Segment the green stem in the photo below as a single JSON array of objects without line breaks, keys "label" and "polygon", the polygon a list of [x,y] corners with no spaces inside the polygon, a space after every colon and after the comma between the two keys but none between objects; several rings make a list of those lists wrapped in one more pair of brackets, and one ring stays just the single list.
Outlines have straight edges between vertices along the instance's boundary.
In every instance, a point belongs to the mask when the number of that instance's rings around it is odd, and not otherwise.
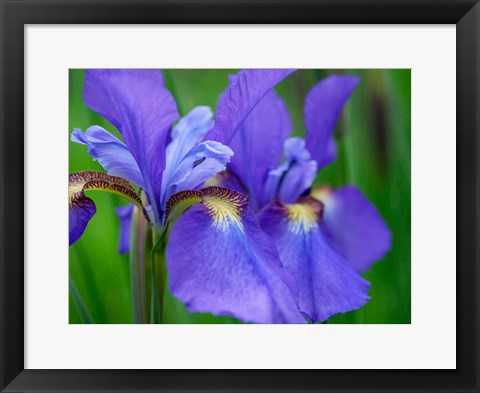
[{"label": "green stem", "polygon": [[86,306],[71,277],[69,277],[69,291],[76,306],[79,313],[79,315],[82,321],[82,323],[87,324],[94,324],[93,319],[90,314]]},{"label": "green stem", "polygon": [[133,213],[131,227],[130,256],[131,285],[134,316],[135,323],[144,324],[149,323],[150,317],[150,308],[151,290],[150,281],[145,278],[150,276],[150,267],[145,262],[150,260],[148,254],[151,248],[151,237],[150,233],[151,229],[143,216],[143,212],[139,209],[135,208]]}]

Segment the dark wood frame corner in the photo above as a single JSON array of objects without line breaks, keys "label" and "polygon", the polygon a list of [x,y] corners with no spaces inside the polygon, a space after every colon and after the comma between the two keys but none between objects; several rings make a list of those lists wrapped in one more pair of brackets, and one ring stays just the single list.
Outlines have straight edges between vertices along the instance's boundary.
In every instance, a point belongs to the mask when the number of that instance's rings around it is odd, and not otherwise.
[{"label": "dark wood frame corner", "polygon": [[[479,373],[479,198],[479,184],[480,5],[477,0],[272,0],[223,0],[139,0],[0,0],[1,27],[0,170],[0,244],[1,302],[0,313],[1,341],[0,390],[6,392],[98,392],[102,391],[131,392],[137,391],[228,392],[258,391],[263,392],[480,392]],[[28,24],[87,24],[249,23],[274,23],[297,24],[349,23],[456,24],[457,107],[457,208],[457,370],[155,370],[24,370],[24,363],[24,82],[24,27]]]}]

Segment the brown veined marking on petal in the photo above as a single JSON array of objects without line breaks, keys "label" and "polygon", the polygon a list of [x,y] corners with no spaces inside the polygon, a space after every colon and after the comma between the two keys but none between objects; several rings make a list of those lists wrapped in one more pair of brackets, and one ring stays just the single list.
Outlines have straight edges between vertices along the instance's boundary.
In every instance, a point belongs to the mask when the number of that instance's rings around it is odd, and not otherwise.
[{"label": "brown veined marking on petal", "polygon": [[227,228],[229,224],[233,223],[242,229],[241,215],[248,203],[248,199],[245,195],[233,190],[215,186],[211,186],[200,190],[190,190],[177,192],[169,198],[166,205],[165,220],[174,223],[190,207],[199,202],[205,207],[212,218],[214,226],[223,230]]},{"label": "brown veined marking on petal", "polygon": [[310,231],[318,226],[318,221],[323,211],[323,204],[317,200],[311,197],[305,197],[300,199],[297,203],[284,205],[288,222],[288,229],[295,234],[304,233],[309,233]]},{"label": "brown veined marking on petal", "polygon": [[213,220],[213,225],[222,230],[226,230],[233,223],[243,230],[242,217],[241,218],[242,213],[248,204],[248,197],[234,190],[213,186],[201,190],[203,197],[202,203],[207,209]]},{"label": "brown veined marking on petal", "polygon": [[112,176],[102,172],[88,171],[80,172],[69,174],[69,203],[70,207],[81,206],[91,199],[85,196],[84,191],[98,191],[100,190],[110,192],[124,197],[142,209],[148,222],[149,218],[144,209],[140,198],[130,183],[126,180],[120,177]]},{"label": "brown veined marking on petal", "polygon": [[202,192],[195,190],[187,190],[185,191],[181,191],[174,194],[169,198],[166,205],[165,216],[165,221],[175,222],[187,209],[196,203],[202,201]]}]

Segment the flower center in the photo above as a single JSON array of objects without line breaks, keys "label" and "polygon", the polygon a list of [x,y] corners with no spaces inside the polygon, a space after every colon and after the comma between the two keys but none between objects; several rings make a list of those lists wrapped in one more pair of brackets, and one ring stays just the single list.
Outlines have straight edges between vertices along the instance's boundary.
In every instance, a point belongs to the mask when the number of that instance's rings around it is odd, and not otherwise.
[{"label": "flower center", "polygon": [[311,231],[312,229],[317,227],[317,222],[323,209],[323,205],[320,203],[310,198],[304,198],[304,200],[298,203],[291,204],[287,204],[286,208],[288,223],[288,227],[291,232],[298,234],[302,232],[307,233]]},{"label": "flower center", "polygon": [[214,226],[222,230],[226,230],[232,223],[237,225],[239,228],[243,230],[243,226],[241,218],[241,214],[243,210],[248,202],[247,198],[243,195],[237,192],[230,190],[217,187],[211,187],[212,192],[207,193],[203,197],[203,202],[202,202],[209,212],[212,217]]}]

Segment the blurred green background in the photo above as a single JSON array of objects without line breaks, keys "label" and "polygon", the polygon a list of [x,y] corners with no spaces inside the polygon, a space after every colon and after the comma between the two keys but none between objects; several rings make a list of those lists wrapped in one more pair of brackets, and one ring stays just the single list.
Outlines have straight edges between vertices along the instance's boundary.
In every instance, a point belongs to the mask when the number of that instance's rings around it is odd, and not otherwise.
[{"label": "blurred green background", "polygon": [[[334,73],[358,75],[361,82],[346,106],[335,132],[338,151],[338,161],[321,171],[315,183],[335,186],[350,183],[357,185],[377,207],[393,233],[393,247],[387,256],[376,264],[363,276],[371,282],[370,302],[359,310],[333,316],[327,323],[386,323],[403,324],[411,322],[411,201],[410,197],[411,147],[410,119],[411,75],[410,70],[299,70],[277,86],[276,90],[285,99],[294,123],[294,135],[304,136],[303,103],[308,90],[319,80]],[[76,295],[70,294],[69,311],[69,323],[83,323],[82,312],[75,297],[80,296],[94,323],[133,323],[133,316],[128,255],[118,255],[119,222],[114,208],[126,203],[122,198],[108,193],[94,193],[93,198],[97,206],[97,213],[90,222],[82,238],[70,248],[69,259],[70,281],[74,284]],[[166,84],[175,97],[181,117],[197,105],[208,105],[214,110],[220,94],[227,86],[227,75],[238,70],[163,70]],[[92,125],[99,125],[119,136],[111,124],[87,108],[82,99],[84,70],[70,70],[69,87],[69,136],[74,127],[85,129]],[[240,323],[229,317],[217,317],[207,314],[190,314],[178,300],[167,294],[164,323]],[[69,172],[104,169],[87,154],[85,146],[69,142]]]}]

